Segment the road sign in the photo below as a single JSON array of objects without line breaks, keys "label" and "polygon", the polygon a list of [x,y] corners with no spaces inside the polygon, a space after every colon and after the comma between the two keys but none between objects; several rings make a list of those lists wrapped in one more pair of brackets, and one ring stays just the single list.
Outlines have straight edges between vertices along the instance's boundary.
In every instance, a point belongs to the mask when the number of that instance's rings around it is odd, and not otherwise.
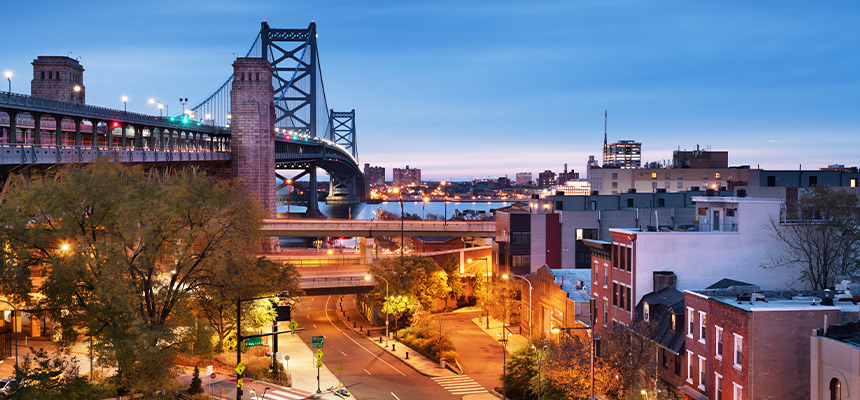
[{"label": "road sign", "polygon": [[281,352],[276,352],[275,355],[275,359],[278,361],[283,361],[284,357],[284,354]]},{"label": "road sign", "polygon": [[337,368],[337,370],[339,373],[343,371],[344,369],[340,364]]},{"label": "road sign", "polygon": [[239,374],[241,375],[244,371],[246,367],[241,363],[239,363],[235,368],[234,370]]},{"label": "road sign", "polygon": [[313,336],[312,339],[312,348],[323,348],[324,346],[324,336],[320,335],[321,336]]},{"label": "road sign", "polygon": [[215,379],[216,378],[216,374],[215,373],[211,373],[210,376],[211,379]]},{"label": "road sign", "polygon": [[288,324],[289,329],[293,331],[295,331],[298,326],[298,323],[294,320]]},{"label": "road sign", "polygon": [[315,356],[317,359],[321,359],[323,355],[323,353],[322,349],[318,349],[315,354]]},{"label": "road sign", "polygon": [[243,380],[244,379],[240,378],[238,379],[237,380],[237,388],[239,388],[243,387]]},{"label": "road sign", "polygon": [[260,337],[253,337],[255,338],[250,338],[245,340],[244,343],[246,348],[262,346],[262,338]]},{"label": "road sign", "polygon": [[322,364],[321,360],[317,359],[316,364],[316,368],[321,368],[322,366]]},{"label": "road sign", "polygon": [[213,365],[208,365],[206,368],[206,374],[208,375],[213,373]]}]

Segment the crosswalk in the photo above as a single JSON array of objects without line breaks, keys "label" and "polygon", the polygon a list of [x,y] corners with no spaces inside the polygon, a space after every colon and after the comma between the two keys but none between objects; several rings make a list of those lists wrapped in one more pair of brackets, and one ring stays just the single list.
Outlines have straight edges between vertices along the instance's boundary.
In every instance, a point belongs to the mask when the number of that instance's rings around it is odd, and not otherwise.
[{"label": "crosswalk", "polygon": [[476,394],[489,392],[471,378],[465,375],[456,375],[458,376],[438,377],[430,378],[433,380],[452,394],[457,395]]},{"label": "crosswalk", "polygon": [[298,389],[292,389],[288,391],[284,390],[272,390],[266,391],[264,399],[262,393],[259,393],[259,396],[252,396],[252,400],[298,400],[311,398],[312,393],[308,392]]}]

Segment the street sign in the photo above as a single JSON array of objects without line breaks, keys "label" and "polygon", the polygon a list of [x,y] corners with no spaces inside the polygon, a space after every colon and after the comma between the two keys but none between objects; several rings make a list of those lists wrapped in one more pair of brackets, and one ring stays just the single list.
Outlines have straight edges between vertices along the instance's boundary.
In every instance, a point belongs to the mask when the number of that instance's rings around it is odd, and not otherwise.
[{"label": "street sign", "polygon": [[239,363],[235,368],[234,370],[239,374],[241,375],[244,371],[246,367],[241,363]]},{"label": "street sign", "polygon": [[250,338],[245,340],[244,343],[246,348],[262,346],[262,338],[260,337],[253,337],[255,338]]},{"label": "street sign", "polygon": [[291,319],[291,307],[289,306],[277,306],[276,309],[276,321],[290,321]]},{"label": "street sign", "polygon": [[210,374],[210,378],[213,379],[217,378],[216,377],[216,375],[217,374],[214,373]]},{"label": "street sign", "polygon": [[322,349],[318,349],[315,354],[314,354],[317,359],[321,359],[323,355],[323,353]]},{"label": "street sign", "polygon": [[283,361],[284,357],[284,354],[281,352],[276,352],[275,355],[275,359],[278,361]]},{"label": "street sign", "polygon": [[289,329],[293,331],[295,331],[298,326],[298,323],[294,320],[288,324]]},{"label": "street sign", "polygon": [[312,348],[323,348],[324,346],[324,336],[320,335],[321,336],[313,336],[312,339]]},{"label": "street sign", "polygon": [[337,370],[339,373],[343,371],[344,369],[340,364],[337,368]]},{"label": "street sign", "polygon": [[240,378],[238,379],[237,380],[237,388],[239,388],[243,387],[243,380],[244,379]]},{"label": "street sign", "polygon": [[322,363],[321,360],[318,359],[316,362],[316,368],[320,368],[322,367]]},{"label": "street sign", "polygon": [[208,365],[206,368],[206,374],[208,375],[213,373],[213,365]]}]

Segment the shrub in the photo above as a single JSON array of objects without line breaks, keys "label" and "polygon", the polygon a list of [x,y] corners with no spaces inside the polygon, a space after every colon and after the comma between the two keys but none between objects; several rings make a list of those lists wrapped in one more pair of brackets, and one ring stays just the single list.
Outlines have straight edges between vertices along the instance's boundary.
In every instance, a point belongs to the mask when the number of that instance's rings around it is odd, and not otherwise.
[{"label": "shrub", "polygon": [[439,329],[434,330],[435,324],[415,324],[398,332],[398,338],[405,344],[426,357],[438,362],[440,359],[440,353],[447,361],[452,362],[457,360],[458,356],[450,339],[449,334],[443,332],[442,338],[440,344]]}]

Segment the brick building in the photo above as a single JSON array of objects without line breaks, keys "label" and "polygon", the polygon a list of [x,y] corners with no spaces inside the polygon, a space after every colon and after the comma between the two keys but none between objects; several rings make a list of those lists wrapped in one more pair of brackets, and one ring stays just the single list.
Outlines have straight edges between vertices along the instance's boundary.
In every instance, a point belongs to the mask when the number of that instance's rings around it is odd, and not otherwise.
[{"label": "brick building", "polygon": [[817,400],[841,399],[846,400],[860,400],[860,321],[852,321],[841,324],[831,325],[824,328],[816,329],[811,339],[810,370],[810,400]]},{"label": "brick building", "polygon": [[[521,293],[520,327],[523,335],[531,333],[533,337],[551,336],[551,327],[564,327],[585,326],[581,323],[588,323],[590,290],[588,281],[590,274],[589,270],[553,269],[543,266],[534,273],[524,276],[525,280],[516,278],[511,279],[511,284],[516,286]],[[529,306],[531,306],[532,320],[530,332],[529,319],[530,313]],[[569,330],[566,334],[576,334]],[[533,290],[529,291],[529,282]]]},{"label": "brick building", "polygon": [[393,185],[397,187],[416,186],[421,186],[421,169],[410,168],[408,165],[404,169],[398,168],[393,168]]},{"label": "brick building", "polygon": [[684,291],[686,312],[684,317],[686,362],[685,383],[680,389],[690,399],[728,399],[747,400],[772,398],[805,400],[810,398],[810,333],[827,321],[841,321],[842,309],[837,305],[824,306],[811,297],[785,298],[756,291],[759,287],[734,281],[724,282],[709,289]]}]

